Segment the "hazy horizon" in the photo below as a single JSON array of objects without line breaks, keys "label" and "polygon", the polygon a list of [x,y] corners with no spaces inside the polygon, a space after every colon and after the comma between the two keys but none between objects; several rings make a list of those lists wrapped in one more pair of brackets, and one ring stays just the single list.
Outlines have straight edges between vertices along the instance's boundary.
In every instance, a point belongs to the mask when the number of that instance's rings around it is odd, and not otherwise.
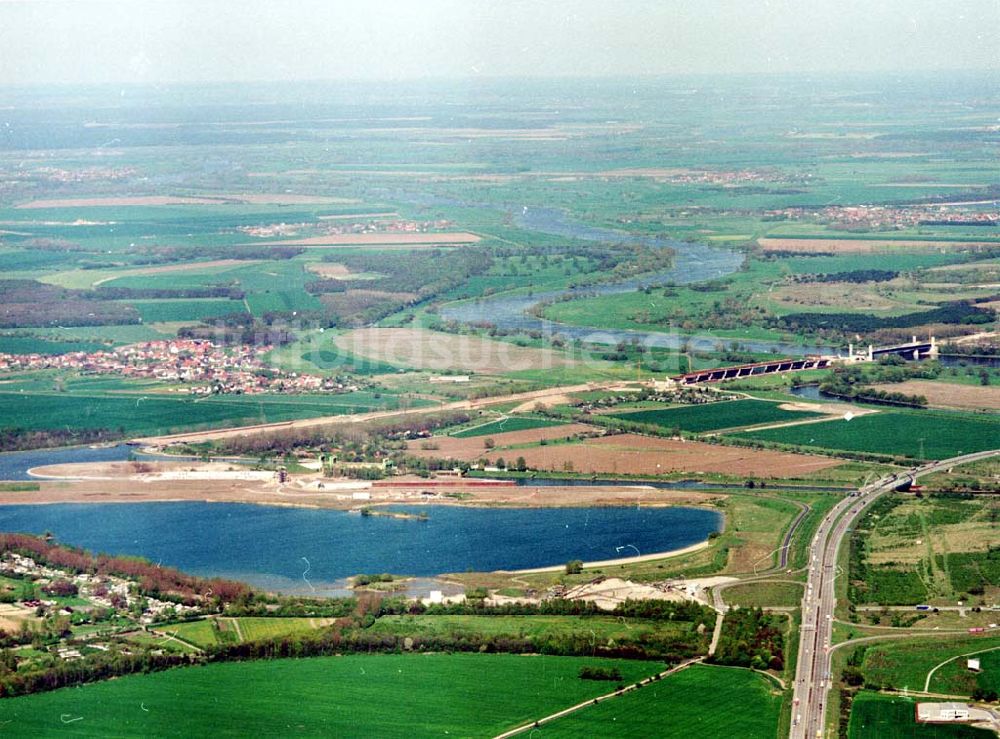
[{"label": "hazy horizon", "polygon": [[805,6],[794,0],[662,0],[611,4],[587,0],[555,0],[543,4],[511,0],[340,1],[296,0],[285,3],[250,0],[246,3],[136,0],[0,0],[0,86],[297,82],[655,77],[853,73],[992,72],[1000,68],[994,40],[1000,36],[1000,0],[969,0],[954,8],[926,0],[892,0],[875,4],[858,0],[817,0]]}]

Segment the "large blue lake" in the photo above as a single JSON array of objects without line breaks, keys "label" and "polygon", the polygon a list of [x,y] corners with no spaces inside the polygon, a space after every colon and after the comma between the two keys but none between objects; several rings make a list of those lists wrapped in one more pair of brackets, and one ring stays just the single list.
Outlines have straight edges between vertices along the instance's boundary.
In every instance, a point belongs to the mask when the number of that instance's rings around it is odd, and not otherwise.
[{"label": "large blue lake", "polygon": [[70,504],[0,507],[0,531],[52,532],[58,541],[98,552],[136,555],[198,575],[231,577],[273,590],[332,592],[342,585],[343,578],[363,572],[388,572],[420,576],[469,570],[519,569],[561,564],[570,559],[594,561],[669,550],[701,542],[723,526],[720,512],[690,508],[617,507],[541,509],[496,509],[443,506],[396,507],[392,510],[429,513],[426,521],[373,517],[333,510],[299,509],[250,505],[177,502],[129,504]]}]

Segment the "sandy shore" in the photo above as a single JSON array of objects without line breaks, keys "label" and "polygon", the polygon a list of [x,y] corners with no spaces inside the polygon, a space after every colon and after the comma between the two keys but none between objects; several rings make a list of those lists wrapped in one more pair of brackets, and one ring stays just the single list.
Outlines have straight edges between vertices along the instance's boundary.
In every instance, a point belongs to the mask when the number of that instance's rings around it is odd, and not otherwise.
[{"label": "sandy shore", "polygon": [[[584,568],[588,568],[631,564],[662,559],[686,554],[702,550],[709,546],[708,540],[699,543],[678,549],[638,556],[623,558],[582,563]],[[565,570],[565,565],[556,565],[547,567],[510,571],[513,574],[531,574],[553,572],[560,572]]]},{"label": "sandy shore", "polygon": [[364,506],[394,504],[440,504],[486,506],[535,507],[626,506],[707,506],[724,499],[726,495],[687,490],[661,490],[639,485],[632,486],[542,487],[512,485],[509,481],[451,478],[428,479],[400,477],[379,483],[341,478],[326,478],[318,474],[298,475],[281,484],[273,473],[250,470],[238,465],[181,461],[176,462],[113,462],[51,465],[32,469],[40,488],[36,491],[0,491],[0,505],[17,504],[162,502],[189,501],[251,503],[267,505],[341,509],[346,510]]}]

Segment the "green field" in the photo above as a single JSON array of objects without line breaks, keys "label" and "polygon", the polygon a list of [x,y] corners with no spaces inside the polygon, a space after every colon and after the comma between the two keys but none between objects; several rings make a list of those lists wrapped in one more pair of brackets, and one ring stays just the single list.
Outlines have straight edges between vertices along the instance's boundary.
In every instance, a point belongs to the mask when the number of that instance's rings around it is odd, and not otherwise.
[{"label": "green field", "polygon": [[24,429],[39,430],[55,428],[120,430],[127,434],[150,434],[212,425],[229,426],[272,422],[329,415],[337,415],[397,407],[397,397],[389,394],[375,394],[362,391],[337,395],[227,395],[198,398],[186,394],[174,396],[141,395],[140,390],[131,395],[111,394],[82,395],[71,393],[0,393],[0,416],[4,422]]},{"label": "green field", "polygon": [[868,646],[861,668],[867,685],[923,690],[927,675],[931,670],[950,658],[992,648],[997,650],[976,655],[981,659],[983,671],[978,674],[969,672],[964,658],[955,659],[934,672],[929,688],[933,692],[958,695],[970,695],[978,687],[988,690],[1000,690],[1000,638],[978,637],[952,637],[946,641],[934,640],[894,642]]},{"label": "green field", "polygon": [[[324,623],[322,619],[287,617],[240,617],[234,618],[206,619],[160,626],[156,630],[172,635],[203,648],[218,644],[233,643],[243,641],[253,641],[309,632],[318,628]],[[218,627],[213,623],[217,621]]]},{"label": "green field", "polygon": [[838,419],[828,422],[813,424],[800,428],[790,427],[741,432],[733,436],[778,443],[842,451],[865,452],[925,459],[944,459],[960,455],[994,448],[1000,435],[1000,416],[991,416],[931,411],[884,410],[850,420]]},{"label": "green field", "polygon": [[866,512],[851,539],[851,573],[849,595],[854,603],[915,605],[922,602],[948,606],[959,600],[974,602],[972,597],[993,603],[1000,587],[1000,548],[997,543],[995,519],[998,511],[996,499],[985,496],[954,497],[930,496],[922,499],[911,496],[895,495],[883,497]]},{"label": "green field", "polygon": [[564,287],[581,275],[593,271],[595,267],[587,258],[583,257],[573,259],[559,255],[541,257],[527,254],[516,257],[499,258],[486,274],[473,276],[460,287],[446,294],[446,299],[456,299],[468,297],[477,297],[487,294],[504,291],[523,289],[528,278],[533,289],[555,289]]},{"label": "green field", "polygon": [[537,733],[545,737],[644,737],[678,738],[731,736],[749,739],[774,739],[777,733],[781,699],[773,682],[758,674],[742,669],[697,665],[624,695],[581,710],[541,727]]},{"label": "green field", "polygon": [[378,619],[370,630],[375,632],[401,635],[452,636],[459,639],[463,634],[528,639],[540,645],[556,642],[570,644],[578,642],[625,645],[633,644],[651,649],[658,648],[666,650],[683,645],[692,654],[707,648],[707,641],[695,631],[695,625],[689,622],[674,622],[659,620],[624,619],[608,616],[579,617],[575,616],[504,616],[422,615],[418,616],[384,616]]},{"label": "green field", "polygon": [[[236,287],[245,291],[247,304],[254,315],[259,317],[268,312],[319,310],[322,306],[317,298],[305,291],[304,285],[317,276],[306,271],[302,259],[280,261],[264,261],[220,268],[195,269],[144,275],[126,273],[116,277],[116,272],[101,273],[102,285],[113,288],[169,289],[174,290],[220,285]],[[230,312],[245,310],[240,301],[212,300],[205,301],[189,300],[156,301],[165,307],[155,308],[148,305],[149,301],[127,301],[134,304],[143,303],[154,317],[142,317],[148,321],[163,321],[186,320],[199,317],[191,314],[197,311],[197,303],[204,302],[213,305],[206,316],[214,317]],[[53,280],[75,285],[79,282],[72,273],[54,276]],[[223,312],[220,304],[230,303],[229,309]],[[92,269],[84,277],[97,276]],[[180,304],[171,309],[170,303]]]},{"label": "green field", "polygon": [[489,736],[609,691],[608,682],[580,680],[577,673],[584,664],[617,667],[628,684],[663,669],[659,663],[542,656],[441,654],[433,655],[355,655],[304,659],[224,663],[137,676],[3,701],[4,733],[22,736],[150,736],[174,737],[263,736],[413,737],[434,736]]},{"label": "green field", "polygon": [[322,305],[318,299],[302,290],[273,290],[269,289],[262,292],[248,294],[246,302],[254,316],[261,317],[268,312],[313,311],[322,309]]},{"label": "green field", "polygon": [[763,581],[729,587],[724,590],[724,597],[727,604],[743,607],[798,607],[801,603],[804,585],[791,582],[771,582]]},{"label": "green field", "polygon": [[[802,312],[871,314],[869,306],[856,304],[857,295],[868,296],[873,289],[868,285],[841,291],[842,299],[831,304],[783,301],[772,297],[772,288],[787,287],[788,276],[802,276],[867,269],[893,270],[903,272],[967,260],[963,254],[937,254],[913,250],[890,253],[854,254],[816,257],[750,258],[742,270],[719,279],[715,288],[678,285],[555,302],[544,309],[545,318],[562,323],[610,329],[648,329],[662,331],[678,330],[686,333],[697,329],[734,340],[774,340],[781,337],[797,341],[800,337],[791,332],[769,327],[761,318],[762,312],[772,317]],[[945,295],[918,285],[893,290],[889,311],[878,314],[896,316],[919,312],[936,303],[957,298],[953,291]]]},{"label": "green field", "polygon": [[781,408],[779,403],[759,400],[738,400],[662,409],[651,409],[632,412],[614,413],[613,417],[632,422],[650,424],[670,429],[679,428],[684,431],[701,432],[775,422],[793,421],[821,417],[818,413],[785,410]]},{"label": "green field", "polygon": [[163,299],[159,300],[121,301],[135,307],[145,323],[163,322],[188,321],[193,322],[215,318],[229,314],[238,313],[246,313],[246,308],[243,302],[238,300],[212,299]]},{"label": "green field", "polygon": [[29,354],[33,353],[54,355],[82,351],[86,352],[105,351],[109,349],[108,345],[94,341],[78,341],[72,340],[58,341],[32,336],[0,335],[0,353],[19,354]]},{"label": "green field", "polygon": [[970,695],[978,689],[984,692],[1000,693],[1000,640],[994,639],[988,640],[984,639],[962,652],[966,653],[989,649],[992,643],[993,649],[974,655],[981,661],[980,673],[969,672],[965,656],[958,658],[938,669],[933,675],[930,687],[932,691]]},{"label": "green field", "polygon": [[915,719],[915,700],[863,691],[856,696],[853,705],[848,730],[848,739],[918,739],[985,738],[996,736],[992,732],[965,726],[949,726],[918,724]]},{"label": "green field", "polygon": [[525,416],[514,416],[468,428],[450,434],[459,438],[485,436],[507,432],[549,427],[563,425],[563,422],[558,420]]}]

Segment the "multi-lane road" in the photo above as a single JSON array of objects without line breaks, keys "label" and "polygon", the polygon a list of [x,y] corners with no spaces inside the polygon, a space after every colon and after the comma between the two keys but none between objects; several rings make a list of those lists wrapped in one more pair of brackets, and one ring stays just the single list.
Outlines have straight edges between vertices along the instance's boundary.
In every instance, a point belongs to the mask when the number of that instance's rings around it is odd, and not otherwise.
[{"label": "multi-lane road", "polygon": [[836,578],[842,574],[837,571],[838,552],[845,536],[851,529],[858,516],[878,497],[897,488],[908,479],[912,479],[960,464],[979,460],[1000,454],[1000,450],[990,450],[932,463],[878,480],[839,502],[826,516],[818,527],[809,552],[809,572],[802,604],[802,621],[793,696],[791,739],[810,739],[824,736],[827,698],[831,686],[830,651],[836,596]]}]

